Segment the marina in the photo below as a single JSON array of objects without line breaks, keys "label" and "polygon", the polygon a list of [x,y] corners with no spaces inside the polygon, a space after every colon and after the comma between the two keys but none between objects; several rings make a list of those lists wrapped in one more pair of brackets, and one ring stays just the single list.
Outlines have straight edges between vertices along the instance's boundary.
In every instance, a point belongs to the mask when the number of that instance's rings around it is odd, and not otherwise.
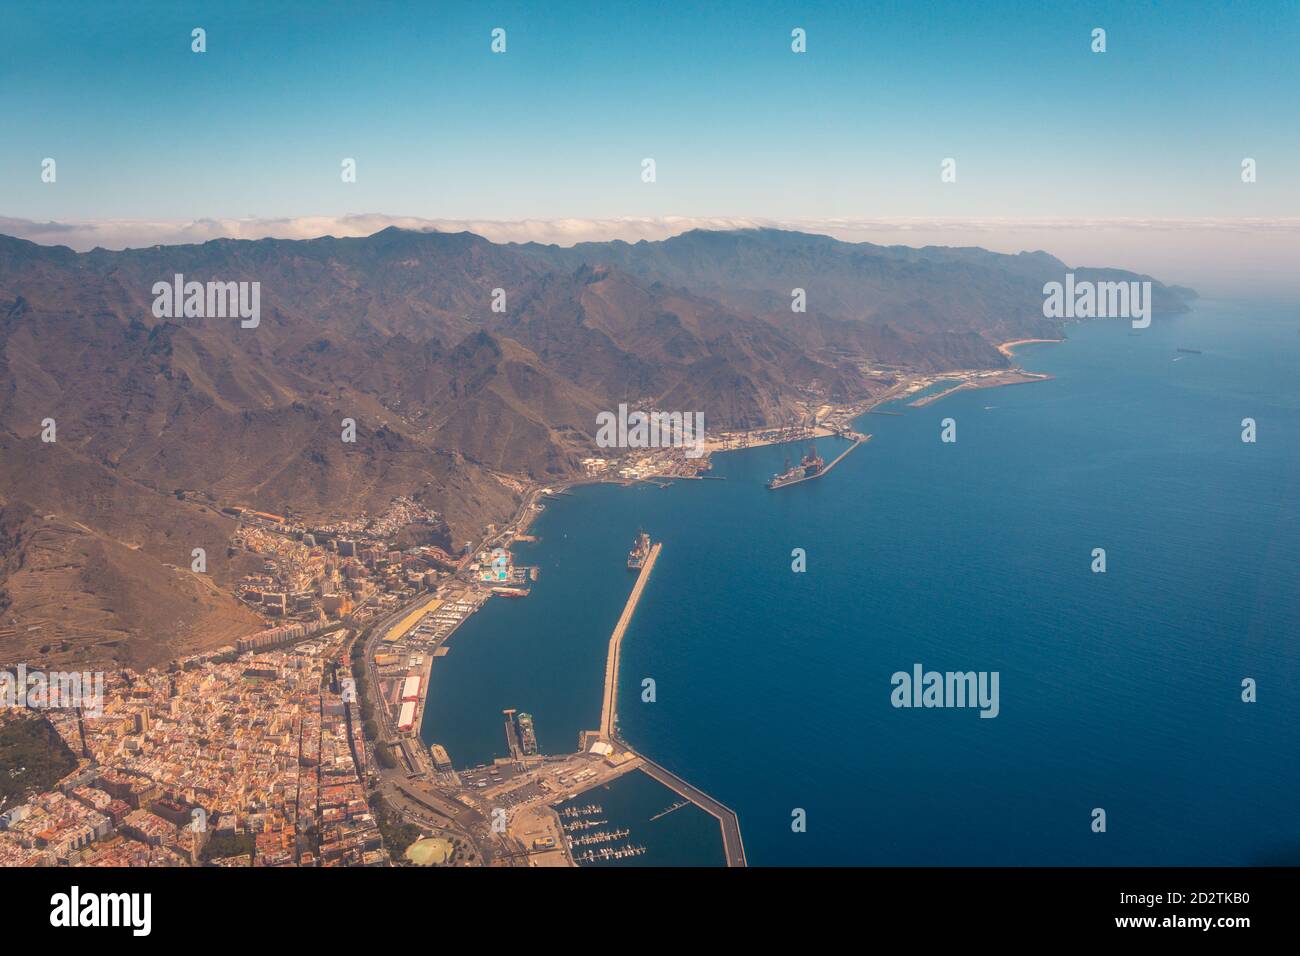
[{"label": "marina", "polygon": [[594,818],[584,819],[580,818],[562,824],[564,830],[569,833],[578,832],[589,829],[608,824],[608,820],[604,818]]},{"label": "marina", "polygon": [[597,850],[588,850],[574,858],[585,863],[617,861],[646,854],[646,846],[634,846],[630,844],[619,848],[605,848]]},{"label": "marina", "polygon": [[593,833],[570,837],[569,842],[570,847],[589,846],[626,838],[630,832],[627,828],[610,831],[598,831]]},{"label": "marina", "polygon": [[[726,862],[715,819],[699,807],[679,797],[645,772],[630,772],[556,809],[565,826],[563,839],[574,863],[579,866],[723,866]],[[598,792],[598,817],[566,817],[573,804],[585,802]],[[593,819],[601,820],[600,825],[581,829],[580,824]],[[636,849],[633,853],[623,852],[629,847]],[[674,812],[664,812],[671,805]]]}]

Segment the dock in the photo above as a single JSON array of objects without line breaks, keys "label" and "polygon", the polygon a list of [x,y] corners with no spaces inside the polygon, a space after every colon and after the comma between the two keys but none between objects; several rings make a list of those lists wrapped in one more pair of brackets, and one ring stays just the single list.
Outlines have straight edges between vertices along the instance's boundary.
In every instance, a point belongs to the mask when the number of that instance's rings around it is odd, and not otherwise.
[{"label": "dock", "polygon": [[608,740],[613,737],[613,727],[616,718],[617,686],[621,642],[662,548],[662,543],[656,543],[652,546],[610,639],[605,676],[600,733],[601,738]]},{"label": "dock", "polygon": [[512,760],[517,762],[522,759],[523,753],[515,726],[515,709],[503,709],[504,725],[508,748]]}]

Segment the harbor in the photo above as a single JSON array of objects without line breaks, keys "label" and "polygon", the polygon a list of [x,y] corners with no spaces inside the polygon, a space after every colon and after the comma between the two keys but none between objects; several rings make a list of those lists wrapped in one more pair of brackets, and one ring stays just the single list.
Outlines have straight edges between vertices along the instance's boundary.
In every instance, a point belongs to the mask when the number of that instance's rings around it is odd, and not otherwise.
[{"label": "harbor", "polygon": [[[582,823],[566,826],[554,810],[626,779],[647,779],[670,795],[652,816],[656,821],[694,811],[710,819],[726,866],[746,866],[747,857],[736,812],[661,764],[642,755],[623,738],[618,715],[619,684],[625,640],[664,547],[639,528],[626,555],[626,569],[636,577],[604,645],[598,720],[583,720],[576,731],[578,751],[554,737],[554,727],[573,726],[573,713],[584,709],[585,692],[558,696],[546,692],[532,675],[559,662],[537,655],[539,644],[501,648],[499,643],[516,644],[514,635],[531,631],[535,613],[525,607],[539,600],[492,602],[488,597],[521,597],[534,593],[540,565],[557,566],[552,559],[539,560],[540,535],[531,534],[530,523],[551,506],[562,507],[580,490],[585,495],[615,494],[614,482],[597,479],[588,490],[572,485],[535,489],[509,524],[491,532],[465,564],[484,611],[490,602],[492,625],[471,621],[478,635],[457,654],[485,657],[475,668],[492,684],[505,677],[513,689],[493,692],[500,714],[494,743],[480,742],[465,751],[462,719],[428,718],[425,704],[433,694],[442,713],[462,713],[467,703],[455,705],[465,689],[454,680],[433,689],[437,677],[426,669],[417,706],[426,726],[420,734],[429,746],[440,784],[455,788],[449,794],[485,818],[503,809],[508,815],[509,852],[536,866],[604,864],[655,856],[652,845],[632,832],[625,844],[617,837],[595,839],[593,832],[610,835],[630,828],[607,820],[602,830]],[[799,463],[764,483],[769,490],[825,476],[871,437],[854,420],[835,417],[822,426],[815,423],[831,406],[822,406],[798,440],[837,436],[848,442],[827,462],[810,444]],[[585,609],[608,608],[608,601],[591,601],[590,594],[611,586],[620,591],[613,569],[603,564],[593,578],[563,577],[564,595],[545,589],[544,605],[560,604],[566,608],[565,627],[580,629],[584,646],[594,639]],[[894,398],[928,399],[927,385],[941,395],[966,381],[935,379],[890,389]],[[633,480],[621,475],[621,487],[669,488],[673,479],[657,476]],[[567,551],[568,530],[554,531],[547,552]],[[591,656],[563,665],[570,675],[586,674]],[[496,667],[503,655],[513,661],[518,654],[535,659],[532,665]],[[407,770],[417,776],[430,760],[407,759]],[[860,409],[888,416],[887,423],[899,419],[898,410]],[[480,629],[488,629],[498,650],[490,653]],[[545,607],[535,614],[547,619]]]},{"label": "harbor", "polygon": [[[500,711],[499,735],[504,732],[505,755],[458,770],[451,763],[458,749],[425,737],[429,749],[422,753],[413,732],[430,701],[441,703],[430,665],[470,608],[499,607],[488,598],[523,576],[499,548],[481,553],[471,572],[478,579],[475,604],[462,597],[448,603],[427,600],[385,622],[372,647],[372,663],[417,664],[423,673],[404,679],[385,699],[403,712],[386,715],[398,732],[401,764],[385,773],[393,802],[421,818],[435,814],[451,825],[478,829],[504,811],[508,827],[500,837],[486,836],[479,845],[484,855],[510,859],[532,866],[643,865],[667,862],[668,846],[675,846],[672,862],[709,860],[708,865],[746,865],[736,813],[660,765],[641,756],[618,733],[618,685],[623,642],[664,548],[639,529],[619,570],[636,576],[605,646],[598,729],[578,732],[576,753],[548,751],[538,739],[549,710],[534,703],[531,691],[512,693]],[[599,812],[610,790],[653,793],[654,809],[643,818],[608,818]],[[690,841],[663,840],[661,835],[690,831]],[[513,615],[516,602],[507,601],[498,613]],[[456,620],[443,622],[438,615],[454,610]],[[481,651],[472,642],[464,646],[469,654]],[[641,829],[653,823],[653,834]]]},{"label": "harbor", "polygon": [[[726,862],[714,818],[698,806],[678,796],[647,772],[632,772],[587,792],[556,809],[564,828],[564,841],[574,863],[579,866],[723,866]],[[590,806],[595,812],[588,815],[570,815],[574,807]]]},{"label": "harbor", "polygon": [[[1019,569],[1015,579],[986,575],[956,581],[957,606],[914,597],[914,581],[951,542],[948,518],[931,507],[936,482],[968,512],[985,507],[1006,527],[1026,505],[1057,516],[1051,489],[1031,488],[1007,501],[951,479],[946,447],[935,440],[935,417],[908,405],[926,389],[901,389],[851,425],[874,433],[872,454],[836,465],[836,487],[851,497],[870,493],[870,506],[836,507],[819,492],[772,495],[764,485],[789,451],[807,452],[808,440],[715,456],[715,481],[676,482],[671,488],[594,482],[557,496],[537,515],[536,542],[516,542],[517,561],[544,570],[527,600],[488,600],[455,632],[453,654],[434,661],[424,740],[445,746],[465,787],[438,786],[437,799],[413,782],[403,786],[474,834],[487,834],[494,809],[508,814],[507,834],[479,837],[479,845],[518,866],[652,866],[716,850],[715,866],[752,853],[755,863],[933,863],[938,856],[922,842],[901,851],[889,843],[900,831],[921,839],[933,822],[914,797],[955,816],[964,805],[942,776],[919,773],[894,781],[889,747],[872,746],[845,763],[842,742],[807,731],[852,712],[874,742],[897,735],[936,765],[951,765],[975,751],[994,765],[989,831],[949,831],[942,851],[965,863],[1022,864],[1046,859],[1041,841],[1021,838],[1025,818],[1050,835],[1051,816],[1015,800],[1027,785],[1022,752],[1052,753],[1050,737],[1011,721],[994,723],[1009,739],[991,736],[984,724],[957,723],[941,737],[856,701],[861,676],[895,667],[897,646],[860,639],[861,593],[876,595],[872,628],[918,640],[949,633],[968,657],[1032,662],[1032,644],[1004,640],[1018,626],[1013,604],[1025,578],[1041,586],[1060,579],[1060,541],[1069,539],[1069,521],[1056,522],[1048,539],[994,543],[1000,562]],[[1123,360],[1108,382],[1150,381],[1188,341],[1214,356],[1228,341],[1198,329],[1131,346],[1124,329],[1077,329],[1071,349],[1029,348],[1055,378],[1040,387],[1061,398],[1075,424],[1086,423],[1092,387],[1072,370],[1084,348],[1088,374]],[[980,441],[962,446],[975,468],[1000,476],[1039,466],[1069,487],[1086,487],[1086,474],[1075,474],[1066,435],[1048,441],[1052,456],[1038,461],[990,414]],[[786,554],[810,541],[818,562],[862,546],[876,541],[883,559],[836,569],[832,583],[819,575],[792,575]],[[643,569],[635,567],[642,527],[664,542],[616,646],[617,670],[609,664],[611,638]],[[502,733],[505,708],[531,715],[539,754],[514,758]],[[1035,390],[1008,389],[996,402],[1053,434]],[[703,808],[713,793],[747,820],[739,853],[724,851],[732,830]],[[991,400],[966,389],[929,408],[970,420]],[[786,817],[795,807],[807,807],[813,824],[832,816],[851,824],[792,833]],[[1086,862],[1092,844],[1063,835],[1051,839],[1051,853]],[[855,814],[854,808],[881,793],[895,810],[889,819]],[[1044,687],[1021,705],[1049,718],[1061,705]],[[566,831],[561,812],[572,803],[602,809]],[[975,604],[1003,609],[970,631],[963,610]],[[645,846],[645,854],[617,859],[586,858],[587,851]],[[1172,415],[1187,398],[1171,375],[1162,406]],[[1064,652],[1071,668],[1095,664],[1082,640]],[[632,813],[620,812],[619,793],[649,790]],[[656,678],[658,702],[640,703],[641,677]],[[1053,798],[1067,799],[1081,777],[1064,773]],[[1111,523],[1107,535],[1141,545],[1132,527]],[[627,836],[571,846],[568,839],[627,830]],[[960,384],[950,373],[930,376],[933,394]],[[963,542],[980,540],[988,521],[962,526]],[[830,463],[845,450],[818,436],[817,447]],[[1171,454],[1180,450],[1154,430],[1146,438]],[[1163,605],[1161,616],[1190,619],[1181,605]],[[1155,853],[1167,844],[1168,829],[1142,846]],[[680,837],[671,835],[693,818],[707,825]],[[620,672],[624,685],[616,696],[606,678]],[[1161,722],[1163,712],[1147,707],[1141,720]],[[1133,722],[1118,720],[1112,730],[1131,734]],[[826,766],[841,767],[842,776],[824,778]],[[1243,855],[1226,849],[1218,859],[1241,860]],[[654,763],[672,769],[661,783]]]},{"label": "harbor", "polygon": [[[462,562],[476,599],[474,606],[493,621],[467,620],[476,634],[456,655],[483,658],[471,667],[485,679],[473,701],[456,679],[439,681],[442,666],[434,667],[432,657],[446,654],[446,647],[429,645],[427,658],[417,652],[408,662],[423,669],[423,681],[406,683],[393,701],[402,705],[404,768],[411,779],[427,773],[432,763],[438,785],[484,820],[504,809],[508,818],[507,841],[497,851],[535,866],[606,864],[655,858],[653,843],[633,831],[626,838],[593,838],[630,829],[626,823],[606,820],[602,828],[580,824],[566,827],[553,809],[630,779],[647,779],[669,795],[651,816],[656,820],[697,812],[709,819],[725,865],[748,865],[737,813],[697,786],[633,748],[623,737],[618,714],[619,683],[626,637],[664,548],[639,528],[621,565],[636,577],[600,652],[591,653],[598,615],[610,613],[608,599],[592,600],[592,594],[622,589],[616,569],[603,563],[583,578],[564,575],[560,592],[536,590],[540,566],[560,568],[554,554],[568,551],[569,526],[551,526],[546,560],[540,560],[540,534],[531,534],[530,523],[552,507],[565,508],[579,491],[583,496],[616,494],[615,482],[596,479],[589,490],[573,485],[534,489],[509,524],[490,533]],[[541,651],[543,644],[517,642],[515,636],[535,631],[531,621],[548,618],[548,606],[566,607],[563,627],[590,649],[580,658],[576,643],[564,646],[570,660],[562,665],[573,683],[584,686],[593,660],[600,685],[599,711],[557,739],[555,730],[574,726],[574,714],[588,710],[587,690],[554,695],[534,676],[561,663]],[[796,441],[838,437],[847,441],[828,462],[811,443],[799,463],[764,483],[769,490],[825,476],[870,438],[855,421],[841,417],[815,424],[831,406],[822,406]],[[465,706],[474,706],[485,690],[497,701],[494,741],[483,740],[479,722],[464,723]],[[891,389],[895,398],[928,399],[930,392],[945,394],[966,381],[940,378]],[[678,477],[702,477],[693,475],[620,476],[619,486],[651,489],[655,498]],[[883,415],[881,429],[900,418],[897,410],[863,409]],[[528,597],[528,601],[490,601],[490,597]],[[638,739],[645,734],[652,726],[634,727]],[[406,707],[411,690],[416,692],[415,708]],[[430,718],[427,704],[432,698],[438,707]],[[431,750],[418,754],[420,736]],[[532,610],[540,592],[544,606]],[[573,557],[586,564],[586,553]]]}]

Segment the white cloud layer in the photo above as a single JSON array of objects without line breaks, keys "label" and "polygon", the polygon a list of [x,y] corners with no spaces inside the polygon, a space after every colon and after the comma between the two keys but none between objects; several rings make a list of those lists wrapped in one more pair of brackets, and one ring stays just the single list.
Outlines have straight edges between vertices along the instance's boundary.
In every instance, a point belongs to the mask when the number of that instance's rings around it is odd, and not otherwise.
[{"label": "white cloud layer", "polygon": [[432,219],[374,214],[340,216],[174,220],[70,220],[50,223],[0,216],[0,232],[46,245],[65,245],[82,252],[98,247],[115,249],[202,242],[219,238],[257,239],[268,238],[362,237],[391,226],[417,230],[450,232],[469,231],[495,242],[535,242],[568,245],[586,241],[659,240],[693,229],[785,228],[831,235],[844,240],[886,244],[978,246],[1005,253],[1043,249],[1073,265],[1114,266],[1151,274],[1163,281],[1188,284],[1211,294],[1253,292],[1288,295],[1300,292],[1296,263],[1300,261],[1300,218],[1246,219],[931,219],[857,219],[779,220],[745,217],[638,217],[504,221]]}]

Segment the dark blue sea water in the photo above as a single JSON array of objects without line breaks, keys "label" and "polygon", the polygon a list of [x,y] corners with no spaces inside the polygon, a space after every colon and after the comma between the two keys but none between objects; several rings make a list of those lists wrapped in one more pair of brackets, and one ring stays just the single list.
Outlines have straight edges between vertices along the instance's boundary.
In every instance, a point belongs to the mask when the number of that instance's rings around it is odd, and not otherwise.
[{"label": "dark blue sea water", "polygon": [[[1125,321],[1073,326],[1066,344],[1023,346],[1021,363],[1056,376],[1052,381],[960,393],[898,417],[864,415],[858,426],[875,436],[822,479],[770,492],[762,484],[793,449],[763,448],[715,456],[716,481],[679,482],[669,488],[588,486],[549,506],[534,528],[543,541],[518,547],[519,560],[542,566],[542,577],[527,600],[495,600],[453,637],[450,656],[435,662],[423,734],[464,766],[504,753],[501,707],[532,711],[543,750],[574,750],[578,731],[598,725],[604,650],[632,582],[623,558],[640,525],[666,544],[623,646],[620,718],[627,741],[738,811],[750,864],[1240,864],[1300,859],[1300,309],[1203,303],[1193,312],[1133,334]],[[890,676],[918,663],[927,669],[1000,672],[1000,715],[986,720],[970,709],[895,709]],[[957,443],[940,442],[940,420],[957,420]],[[1091,573],[1093,548],[1106,549],[1108,573]],[[1257,680],[1258,702],[1241,702],[1241,681]],[[1257,420],[1258,442],[1240,441],[1245,417]],[[1107,833],[1091,832],[1093,808],[1107,811]],[[793,548],[807,550],[807,572],[791,572]],[[658,684],[655,703],[639,700],[644,676]],[[807,811],[807,833],[790,830],[793,809]]]}]

